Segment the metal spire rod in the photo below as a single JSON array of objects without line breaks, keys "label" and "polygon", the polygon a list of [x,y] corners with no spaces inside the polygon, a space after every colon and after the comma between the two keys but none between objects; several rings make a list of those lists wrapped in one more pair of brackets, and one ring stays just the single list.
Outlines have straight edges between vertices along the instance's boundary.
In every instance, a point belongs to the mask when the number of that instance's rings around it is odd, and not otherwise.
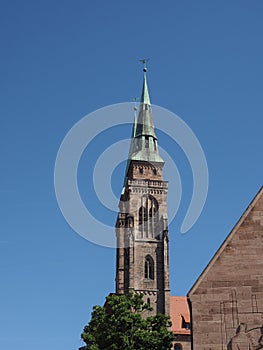
[{"label": "metal spire rod", "polygon": [[136,97],[131,100],[134,102],[134,110],[137,111],[137,101],[140,100]]}]

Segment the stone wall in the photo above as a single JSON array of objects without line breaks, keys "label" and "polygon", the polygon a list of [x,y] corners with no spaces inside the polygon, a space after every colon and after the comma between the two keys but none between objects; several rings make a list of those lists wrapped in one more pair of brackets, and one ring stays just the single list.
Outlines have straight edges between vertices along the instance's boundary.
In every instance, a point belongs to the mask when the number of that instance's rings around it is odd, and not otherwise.
[{"label": "stone wall", "polygon": [[191,307],[193,346],[193,350],[204,350],[259,349],[263,348],[263,232],[263,190],[262,188],[232,231],[191,290],[188,295]]},{"label": "stone wall", "polygon": [[[172,349],[173,350],[191,350],[191,339],[190,335],[175,335],[175,341],[173,342]],[[181,349],[180,348],[181,345]]]},{"label": "stone wall", "polygon": [[[151,163],[144,161],[131,161],[128,170],[128,177],[121,198],[119,205],[119,212],[116,226],[117,246],[116,291],[118,294],[127,293],[131,291],[144,294],[144,301],[150,304],[153,309],[150,314],[154,315],[158,313],[170,314],[169,260],[167,217],[167,200],[168,183],[162,180],[162,170],[163,164],[155,163]],[[152,270],[154,270],[153,276],[149,277],[145,271],[145,262],[148,256],[152,261]]]}]

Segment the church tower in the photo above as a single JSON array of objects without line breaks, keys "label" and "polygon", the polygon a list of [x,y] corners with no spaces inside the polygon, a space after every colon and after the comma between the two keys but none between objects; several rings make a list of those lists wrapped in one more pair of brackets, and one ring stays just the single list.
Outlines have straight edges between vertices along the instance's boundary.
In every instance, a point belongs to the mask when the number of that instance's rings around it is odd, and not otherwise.
[{"label": "church tower", "polygon": [[117,254],[116,271],[116,294],[127,294],[131,292],[144,294],[144,301],[150,304],[153,309],[152,314],[161,313],[170,315],[170,307],[169,266],[167,208],[167,198],[168,182],[163,180],[162,174],[164,162],[159,154],[156,134],[154,127],[146,74],[147,70],[145,65],[142,92],[140,103],[138,118],[135,117],[124,185],[119,204],[119,211],[116,224]]}]

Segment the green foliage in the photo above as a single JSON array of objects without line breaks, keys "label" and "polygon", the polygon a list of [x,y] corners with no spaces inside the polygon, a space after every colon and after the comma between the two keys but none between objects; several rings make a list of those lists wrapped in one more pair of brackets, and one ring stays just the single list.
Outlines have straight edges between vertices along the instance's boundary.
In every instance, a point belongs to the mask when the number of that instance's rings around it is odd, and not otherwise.
[{"label": "green foliage", "polygon": [[94,306],[91,320],[87,326],[85,326],[81,337],[87,345],[87,349],[94,350],[170,350],[173,337],[173,333],[166,328],[172,325],[168,317],[162,314],[158,314],[154,316],[143,317],[144,313],[152,309],[149,305],[143,302],[143,294],[117,295],[113,294],[106,297],[106,303],[104,307],[98,306]]}]

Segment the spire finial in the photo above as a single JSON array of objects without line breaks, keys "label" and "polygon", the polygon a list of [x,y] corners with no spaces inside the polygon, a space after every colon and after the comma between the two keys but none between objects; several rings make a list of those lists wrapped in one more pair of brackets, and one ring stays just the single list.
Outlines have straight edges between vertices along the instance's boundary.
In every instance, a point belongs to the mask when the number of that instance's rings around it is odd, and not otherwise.
[{"label": "spire finial", "polygon": [[148,62],[150,58],[144,58],[140,60],[139,61],[143,63],[143,68],[144,66],[143,70],[145,74],[147,71],[147,62]]}]

